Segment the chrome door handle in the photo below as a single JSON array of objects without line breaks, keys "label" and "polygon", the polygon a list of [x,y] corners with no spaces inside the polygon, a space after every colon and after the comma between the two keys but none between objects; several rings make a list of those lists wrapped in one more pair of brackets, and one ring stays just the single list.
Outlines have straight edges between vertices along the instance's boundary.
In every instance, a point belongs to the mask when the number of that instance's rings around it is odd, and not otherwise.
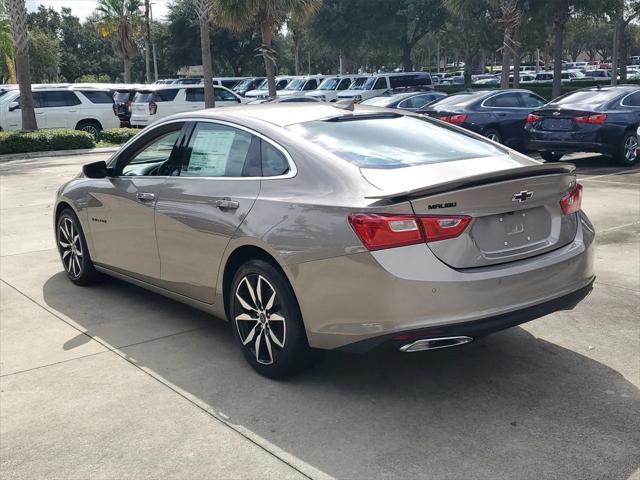
[{"label": "chrome door handle", "polygon": [[147,202],[155,200],[155,194],[151,193],[144,192],[140,192],[136,194],[136,198],[140,201],[143,202]]},{"label": "chrome door handle", "polygon": [[239,202],[229,199],[220,199],[215,201],[215,206],[221,209],[236,209],[240,206]]}]

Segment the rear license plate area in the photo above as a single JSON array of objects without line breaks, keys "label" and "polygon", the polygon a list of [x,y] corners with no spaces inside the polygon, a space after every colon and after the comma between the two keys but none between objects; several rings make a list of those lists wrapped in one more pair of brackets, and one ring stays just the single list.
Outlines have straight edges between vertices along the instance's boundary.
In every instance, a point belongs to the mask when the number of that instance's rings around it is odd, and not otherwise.
[{"label": "rear license plate area", "polygon": [[557,118],[548,118],[542,121],[542,125],[543,129],[548,130],[554,130],[567,131],[572,129],[572,120],[564,118],[559,119]]},{"label": "rear license plate area", "polygon": [[509,251],[528,247],[535,248],[539,243],[547,240],[551,232],[551,216],[545,207],[537,207],[521,211],[486,216],[477,218],[474,222],[472,233],[473,238],[480,250],[487,254]]}]

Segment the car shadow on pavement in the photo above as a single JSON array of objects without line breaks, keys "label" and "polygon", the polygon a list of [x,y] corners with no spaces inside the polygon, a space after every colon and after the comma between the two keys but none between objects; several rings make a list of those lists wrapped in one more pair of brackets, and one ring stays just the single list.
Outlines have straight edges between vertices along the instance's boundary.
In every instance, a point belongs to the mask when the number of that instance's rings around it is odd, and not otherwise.
[{"label": "car shadow on pavement", "polygon": [[[95,288],[77,289],[62,272],[51,277],[44,286],[45,303],[113,346],[122,345],[128,329],[153,332],[155,315],[184,320],[184,332],[120,348],[130,361],[165,382],[208,404],[209,408],[303,461],[331,475],[342,478],[560,478],[628,478],[638,467],[640,436],[640,396],[637,388],[614,370],[586,356],[538,338],[518,327],[457,348],[409,354],[381,350],[362,355],[328,352],[315,368],[289,380],[273,381],[260,377],[249,368],[233,341],[229,325],[191,308],[111,278]],[[122,324],[118,330],[109,325],[108,312],[129,312],[141,321],[135,324]],[[96,322],[96,311],[107,312]],[[72,348],[79,340],[73,339],[66,348]]]}]

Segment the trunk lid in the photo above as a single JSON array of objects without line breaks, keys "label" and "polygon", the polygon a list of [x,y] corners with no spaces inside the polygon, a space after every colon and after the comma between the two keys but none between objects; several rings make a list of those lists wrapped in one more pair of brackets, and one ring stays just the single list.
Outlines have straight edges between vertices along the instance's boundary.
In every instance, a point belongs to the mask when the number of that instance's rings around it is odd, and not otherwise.
[{"label": "trunk lid", "polygon": [[586,122],[579,122],[575,119],[581,118],[585,118],[598,114],[592,109],[585,108],[577,105],[559,109],[555,108],[551,109],[543,109],[535,111],[534,114],[542,118],[542,120],[537,122],[536,129],[544,131],[557,132],[572,132],[580,130],[586,127],[588,128],[593,126]]},{"label": "trunk lid", "polygon": [[[403,172],[393,172],[390,177],[402,175],[412,179],[412,189],[370,196],[381,202],[391,202],[408,198],[416,215],[467,215],[474,218],[463,234],[457,237],[428,243],[429,248],[442,261],[453,268],[462,269],[494,265],[519,260],[544,253],[565,246],[574,239],[577,227],[577,215],[563,215],[560,205],[561,198],[576,182],[572,166],[535,164],[502,170],[491,169],[491,158],[475,159],[475,169],[466,161],[450,163],[467,164],[443,172],[431,182],[425,182],[425,177],[413,171],[422,167],[405,168]],[[385,180],[375,172],[363,171],[363,175],[374,185],[398,181],[399,178]],[[422,187],[417,186],[422,176]],[[504,165],[504,157],[499,161]]]}]

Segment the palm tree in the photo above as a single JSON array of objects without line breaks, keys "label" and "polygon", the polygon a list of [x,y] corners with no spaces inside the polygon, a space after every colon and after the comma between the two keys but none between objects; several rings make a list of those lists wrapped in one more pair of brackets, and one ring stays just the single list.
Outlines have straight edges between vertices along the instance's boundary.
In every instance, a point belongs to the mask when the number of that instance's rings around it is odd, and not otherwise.
[{"label": "palm tree", "polygon": [[213,0],[192,0],[198,19],[200,29],[201,51],[203,71],[204,94],[205,108],[211,108],[215,107],[215,97],[213,83],[213,72],[211,51],[210,38],[210,30],[211,14],[213,6]]},{"label": "palm tree", "polygon": [[141,0],[98,0],[97,11],[102,18],[98,25],[98,32],[104,38],[110,39],[115,55],[123,60],[124,72],[124,81],[131,84],[131,60],[138,54],[138,49],[135,42],[135,38],[140,32],[142,24],[142,17],[140,9],[142,5]]},{"label": "palm tree", "polygon": [[500,0],[499,4],[502,14],[501,22],[503,25],[504,30],[502,50],[502,63],[501,88],[509,88],[509,77],[511,60],[514,59],[514,79],[513,84],[514,88],[518,88],[519,84],[519,60],[520,44],[519,39],[523,13],[524,2],[521,0]]},{"label": "palm tree", "polygon": [[15,55],[17,78],[20,94],[20,103],[22,122],[22,129],[27,130],[35,130],[37,129],[31,85],[31,80],[29,56],[29,39],[26,20],[27,16],[26,8],[24,0],[7,0],[6,3],[7,10],[11,24],[13,44]]},{"label": "palm tree", "polygon": [[260,32],[262,44],[259,48],[259,54],[263,56],[268,84],[269,96],[276,97],[275,72],[275,53],[272,46],[272,40],[278,30],[288,18],[293,18],[300,23],[317,12],[322,4],[322,0],[216,0],[214,8],[214,16],[219,24],[233,31],[241,32],[256,28]]}]

